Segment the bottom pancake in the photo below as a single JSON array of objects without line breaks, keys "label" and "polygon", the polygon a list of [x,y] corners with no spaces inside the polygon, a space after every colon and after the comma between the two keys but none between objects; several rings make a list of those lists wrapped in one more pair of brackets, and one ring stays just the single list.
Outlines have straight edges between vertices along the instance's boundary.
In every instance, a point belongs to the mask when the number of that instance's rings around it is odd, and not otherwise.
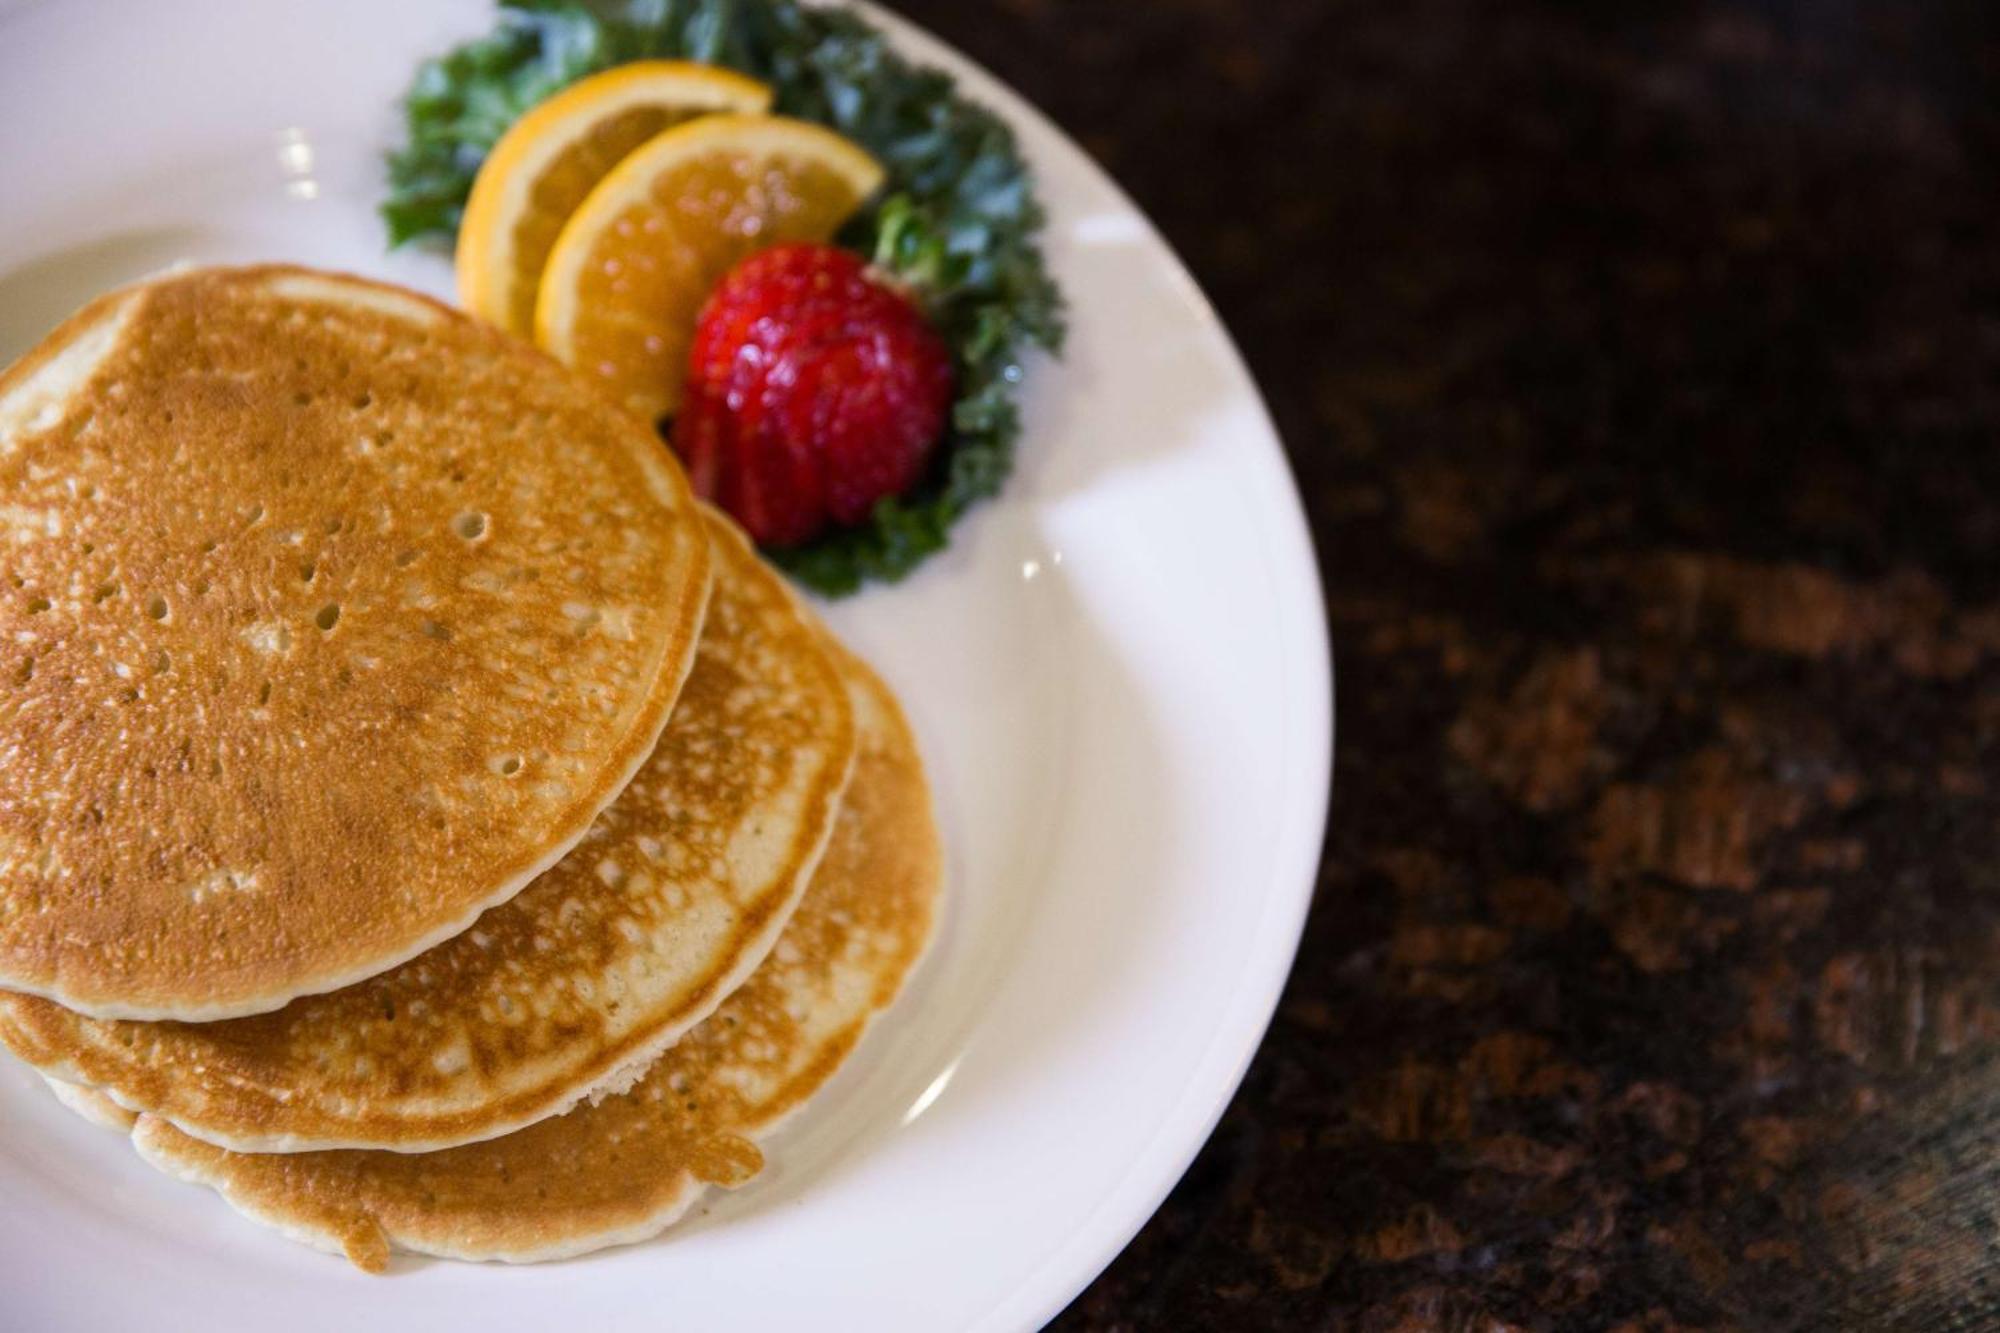
[{"label": "bottom pancake", "polygon": [[775,950],[759,971],[628,1091],[501,1138],[426,1155],[346,1150],[277,1155],[239,1154],[190,1137],[157,1118],[142,1115],[131,1134],[142,1157],[175,1177],[214,1188],[245,1214],[375,1273],[395,1249],[461,1259],[525,1262],[557,1259],[652,1236],[679,1217],[707,1185],[741,1186],[763,1167],[757,1142],[823,1084],[856,1044],[870,1019],[893,999],[929,939],[941,874],[941,853],[928,789],[913,738],[893,697],[867,667],[835,648],[853,702],[861,745],[853,777],[825,856]]}]

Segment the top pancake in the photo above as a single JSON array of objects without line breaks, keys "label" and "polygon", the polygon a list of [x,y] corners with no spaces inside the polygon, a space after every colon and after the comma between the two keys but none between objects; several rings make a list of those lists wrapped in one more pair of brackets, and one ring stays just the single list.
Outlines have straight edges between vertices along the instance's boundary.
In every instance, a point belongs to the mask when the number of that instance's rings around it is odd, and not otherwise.
[{"label": "top pancake", "polygon": [[102,1089],[127,1107],[155,1112],[202,1138],[245,1151],[286,1153],[339,1146],[425,1152],[495,1136],[558,1113],[585,1096],[628,1085],[663,1049],[710,1012],[764,958],[796,906],[831,830],[856,749],[853,711],[816,626],[728,519],[714,517],[716,581],[696,664],[654,756],[575,850],[516,898],[484,915],[472,929],[398,968],[338,992],[302,998],[276,1013],[205,1024],[89,1020],[39,997],[0,994],[0,1040],[48,1075]]},{"label": "top pancake", "polygon": [[414,294],[348,277],[277,267],[177,274],[97,300],[0,377],[0,984],[100,1017],[212,1020],[264,1011],[374,975],[463,930],[480,911],[510,898],[579,839],[652,749],[691,663],[709,583],[708,537],[683,478],[656,438],[535,351]]}]

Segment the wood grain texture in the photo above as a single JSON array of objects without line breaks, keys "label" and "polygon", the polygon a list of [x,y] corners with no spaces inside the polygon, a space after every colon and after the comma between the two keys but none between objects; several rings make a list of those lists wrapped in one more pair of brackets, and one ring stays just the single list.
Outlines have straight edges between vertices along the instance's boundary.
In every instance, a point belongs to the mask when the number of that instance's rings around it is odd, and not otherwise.
[{"label": "wood grain texture", "polygon": [[1081,139],[1164,226],[1245,346],[1289,444],[1323,559],[1341,678],[1335,803],[1315,914],[1273,1030],[1215,1136],[1158,1216],[1055,1326],[1063,1330],[2000,1328],[1994,1166],[2000,1094],[2000,212],[2000,16],[1968,0],[1639,5],[1164,0],[1155,6],[906,0],[900,7],[997,70]]}]

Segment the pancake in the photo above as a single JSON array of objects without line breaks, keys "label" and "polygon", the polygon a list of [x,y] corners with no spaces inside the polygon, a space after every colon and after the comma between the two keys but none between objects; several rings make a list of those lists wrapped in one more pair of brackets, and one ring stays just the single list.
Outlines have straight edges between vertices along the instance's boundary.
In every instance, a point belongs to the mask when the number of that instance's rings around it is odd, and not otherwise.
[{"label": "pancake", "polygon": [[119,1133],[128,1133],[137,1123],[138,1115],[120,1106],[97,1091],[43,1075],[46,1085],[59,1102],[87,1121]]},{"label": "pancake", "polygon": [[462,931],[482,911],[513,896],[580,838],[652,749],[692,659],[709,579],[707,537],[684,479],[660,443],[547,357],[432,301],[357,278],[272,267],[174,274],[94,301],[0,378],[0,981],[97,1017],[214,1020],[260,1012],[379,973]]},{"label": "pancake", "polygon": [[339,1146],[421,1152],[492,1137],[560,1112],[586,1096],[627,1085],[667,1046],[713,1010],[764,958],[796,906],[830,834],[857,744],[851,703],[815,624],[729,521],[713,515],[715,587],[696,663],[656,753],[571,855],[469,931],[391,972],[338,992],[301,999],[280,1012],[208,1025],[89,1020],[39,997],[0,997],[0,1040],[47,1075],[95,1088],[129,1109],[154,1112],[192,1134],[241,1151],[286,1152]]},{"label": "pancake", "polygon": [[770,960],[707,1021],[668,1053],[633,1090],[503,1138],[428,1156],[350,1152],[291,1155],[236,1155],[187,1136],[155,1117],[142,1117],[133,1133],[136,1148],[153,1165],[186,1181],[211,1186],[241,1211],[291,1237],[346,1256],[367,1271],[382,1271],[393,1248],[460,1259],[523,1262],[558,1259],[655,1235],[684,1212],[707,1185],[739,1186],[759,1172],[764,1160],[756,1142],[802,1105],[854,1048],[872,1017],[894,998],[929,938],[941,871],[940,849],[925,780],[912,738],[892,697],[865,667],[845,659],[861,729],[861,753],[831,844],[803,902]]}]

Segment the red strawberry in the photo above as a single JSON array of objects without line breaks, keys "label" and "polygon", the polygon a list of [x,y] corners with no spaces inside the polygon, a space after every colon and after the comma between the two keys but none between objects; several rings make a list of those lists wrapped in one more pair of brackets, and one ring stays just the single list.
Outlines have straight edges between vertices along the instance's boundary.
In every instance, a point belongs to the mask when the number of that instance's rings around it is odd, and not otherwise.
[{"label": "red strawberry", "polygon": [[795,243],[763,251],[736,265],[710,296],[699,316],[685,398],[672,435],[697,491],[732,514],[761,545],[784,546],[807,542],[831,522],[849,526],[865,519],[878,500],[907,491],[921,477],[941,438],[953,395],[950,351],[907,296],[871,275],[862,258],[831,246]]}]

